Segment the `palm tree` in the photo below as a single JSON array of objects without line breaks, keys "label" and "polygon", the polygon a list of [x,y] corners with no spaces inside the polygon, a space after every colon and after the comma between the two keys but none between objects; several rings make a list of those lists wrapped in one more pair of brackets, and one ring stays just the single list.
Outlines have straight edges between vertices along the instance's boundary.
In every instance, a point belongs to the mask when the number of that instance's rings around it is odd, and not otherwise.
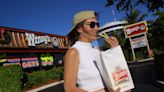
[{"label": "palm tree", "polygon": [[126,17],[125,15],[124,20],[127,20],[129,24],[132,24],[138,22],[143,21],[146,16],[147,18],[147,14],[145,13],[141,15],[141,11],[137,10],[130,10],[129,14],[127,11],[126,13]]}]

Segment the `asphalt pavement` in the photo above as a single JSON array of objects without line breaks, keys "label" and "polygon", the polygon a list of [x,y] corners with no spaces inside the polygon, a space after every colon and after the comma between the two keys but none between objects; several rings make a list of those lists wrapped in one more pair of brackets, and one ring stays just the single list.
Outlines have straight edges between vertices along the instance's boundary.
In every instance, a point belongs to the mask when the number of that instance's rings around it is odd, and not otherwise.
[{"label": "asphalt pavement", "polygon": [[46,89],[39,91],[37,92],[64,92],[63,83],[62,83],[60,84],[59,84],[55,86],[50,87]]}]

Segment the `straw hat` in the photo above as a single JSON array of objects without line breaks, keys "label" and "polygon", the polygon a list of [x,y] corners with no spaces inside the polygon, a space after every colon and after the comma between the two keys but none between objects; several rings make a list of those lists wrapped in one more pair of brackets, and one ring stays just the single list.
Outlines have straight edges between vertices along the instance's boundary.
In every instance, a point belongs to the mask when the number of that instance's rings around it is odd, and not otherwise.
[{"label": "straw hat", "polygon": [[87,19],[96,17],[95,13],[96,12],[91,10],[88,10],[79,12],[76,14],[74,16],[73,24],[71,29],[69,33],[67,34],[70,34],[74,29],[77,25],[79,23]]}]

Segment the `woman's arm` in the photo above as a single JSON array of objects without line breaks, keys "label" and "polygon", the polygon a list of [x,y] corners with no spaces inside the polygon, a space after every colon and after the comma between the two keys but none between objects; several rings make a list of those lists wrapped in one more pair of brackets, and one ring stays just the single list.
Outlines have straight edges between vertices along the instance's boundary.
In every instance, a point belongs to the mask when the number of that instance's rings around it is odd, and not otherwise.
[{"label": "woman's arm", "polygon": [[85,91],[81,89],[76,86],[77,78],[78,71],[79,59],[78,52],[75,48],[71,48],[66,52],[64,60],[64,86],[65,92],[85,92]]}]

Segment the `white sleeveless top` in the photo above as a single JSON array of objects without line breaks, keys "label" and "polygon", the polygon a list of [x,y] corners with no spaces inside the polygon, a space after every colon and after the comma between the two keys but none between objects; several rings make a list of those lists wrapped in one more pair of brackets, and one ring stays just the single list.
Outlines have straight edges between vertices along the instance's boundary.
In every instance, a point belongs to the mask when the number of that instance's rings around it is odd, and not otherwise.
[{"label": "white sleeveless top", "polygon": [[92,47],[91,43],[87,43],[78,41],[70,48],[74,48],[77,49],[79,56],[79,65],[78,70],[77,83],[79,87],[89,92],[91,92],[102,89],[103,88],[104,88],[103,82],[101,78],[101,76],[97,67],[95,64],[96,63],[95,60],[96,60],[95,57],[99,57],[100,52],[99,50]]}]

